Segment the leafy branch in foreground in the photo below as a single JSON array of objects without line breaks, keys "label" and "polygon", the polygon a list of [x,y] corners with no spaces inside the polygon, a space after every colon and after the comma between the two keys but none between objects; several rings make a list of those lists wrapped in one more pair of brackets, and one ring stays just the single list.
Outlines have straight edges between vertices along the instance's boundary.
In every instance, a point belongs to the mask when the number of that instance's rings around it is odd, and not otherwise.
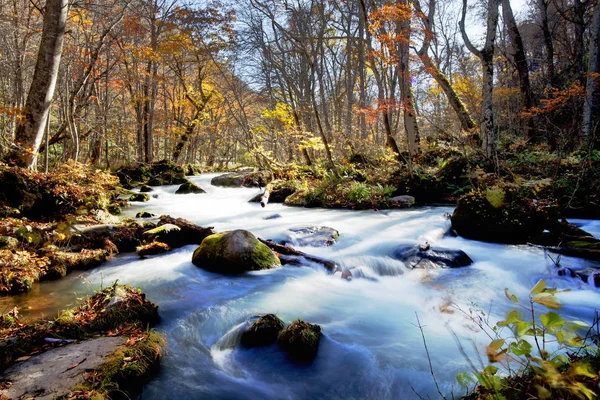
[{"label": "leafy branch in foreground", "polygon": [[[557,311],[563,306],[556,296],[558,289],[546,287],[545,280],[540,280],[532,289],[526,302],[521,301],[506,288],[506,297],[518,306],[507,313],[505,319],[492,326],[478,315],[464,312],[492,339],[486,350],[488,365],[479,370],[470,363],[474,374],[462,373],[456,376],[460,384],[466,387],[478,381],[479,385],[466,399],[515,399],[519,398],[542,399],[558,398],[563,399],[596,399],[600,393],[599,381],[600,355],[598,348],[598,321],[597,314],[592,326],[580,320],[566,320]],[[541,312],[539,305],[544,307],[546,312]]]}]

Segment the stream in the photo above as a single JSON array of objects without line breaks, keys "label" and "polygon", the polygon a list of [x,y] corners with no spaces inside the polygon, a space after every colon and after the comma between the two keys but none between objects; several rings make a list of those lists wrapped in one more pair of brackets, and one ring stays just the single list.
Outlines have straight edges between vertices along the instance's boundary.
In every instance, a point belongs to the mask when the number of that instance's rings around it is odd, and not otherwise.
[{"label": "stream", "polygon": [[[506,287],[523,300],[540,277],[546,279],[549,286],[570,290],[559,294],[565,315],[590,322],[600,302],[600,291],[577,279],[557,275],[553,261],[540,248],[482,243],[448,235],[452,207],[428,207],[403,210],[360,211],[293,208],[271,203],[264,209],[257,203],[247,203],[260,189],[217,188],[209,183],[218,173],[189,178],[205,190],[206,194],[174,195],[177,186],[158,187],[151,194],[159,196],[146,203],[135,203],[124,212],[132,216],[141,210],[188,219],[202,226],[213,226],[215,230],[246,229],[263,239],[285,240],[287,229],[306,225],[329,226],[340,231],[339,241],[329,248],[296,247],[301,251],[335,261],[339,264],[361,272],[363,277],[346,281],[316,265],[301,267],[290,266],[236,276],[225,276],[201,270],[190,263],[195,246],[187,246],[166,254],[141,260],[134,254],[119,255],[101,267],[82,273],[73,273],[61,280],[37,285],[31,293],[0,300],[0,309],[19,303],[25,315],[51,317],[80,298],[117,280],[140,288],[158,305],[162,321],[156,328],[167,335],[168,349],[159,374],[144,390],[142,399],[397,399],[440,398],[432,377],[417,317],[422,326],[435,375],[441,392],[449,398],[465,394],[455,379],[458,372],[469,372],[468,362],[463,358],[453,336],[454,331],[471,360],[480,365],[473,344],[483,351],[489,340],[465,314],[472,308],[483,310],[493,326],[512,306],[503,294]],[[275,345],[264,348],[245,349],[238,344],[239,328],[249,317],[273,312],[287,323],[299,318],[321,325],[324,333],[316,359],[309,365],[294,364]],[[471,266],[459,269],[409,270],[387,255],[400,244],[419,244],[427,241],[436,246],[463,250],[475,261]],[[561,265],[574,269],[592,267],[593,263],[562,256]],[[600,235],[600,221],[577,220],[572,222],[595,235]],[[282,218],[264,219],[278,213]]]}]

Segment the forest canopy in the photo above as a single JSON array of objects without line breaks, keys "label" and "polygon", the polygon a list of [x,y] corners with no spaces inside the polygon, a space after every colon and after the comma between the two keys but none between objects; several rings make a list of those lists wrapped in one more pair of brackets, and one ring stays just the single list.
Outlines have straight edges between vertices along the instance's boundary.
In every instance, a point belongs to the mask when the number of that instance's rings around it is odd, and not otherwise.
[{"label": "forest canopy", "polygon": [[353,154],[394,157],[403,163],[430,146],[471,146],[493,159],[499,142],[509,141],[540,145],[563,154],[597,142],[598,2],[575,0],[534,0],[514,11],[509,0],[395,0],[245,0],[241,1],[113,0],[106,2],[54,0],[45,1],[1,0],[0,5],[0,152],[4,159],[29,167],[41,158],[51,167],[70,159],[110,167],[162,159],[211,166],[238,163],[270,167],[293,162],[310,165],[322,161],[330,168]]}]

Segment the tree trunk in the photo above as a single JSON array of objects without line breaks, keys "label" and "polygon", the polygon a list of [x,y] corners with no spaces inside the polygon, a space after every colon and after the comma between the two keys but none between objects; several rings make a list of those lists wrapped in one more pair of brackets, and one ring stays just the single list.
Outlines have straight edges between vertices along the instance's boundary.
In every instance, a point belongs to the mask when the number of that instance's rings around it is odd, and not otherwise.
[{"label": "tree trunk", "polygon": [[554,87],[555,80],[554,57],[554,47],[552,37],[549,26],[548,17],[548,5],[545,0],[537,0],[538,7],[540,15],[541,28],[543,33],[545,50],[546,50],[546,65],[547,85],[550,87]]},{"label": "tree trunk", "polygon": [[[525,111],[529,111],[533,105],[533,101],[531,89],[528,64],[523,42],[510,4],[510,0],[502,0],[503,19],[508,29],[508,33],[512,44],[512,55],[515,63],[519,78],[520,94],[522,106]],[[535,129],[532,118],[528,117],[521,117],[526,132],[526,136],[530,139],[534,139],[535,135]]]},{"label": "tree trunk", "polygon": [[44,135],[44,130],[58,75],[68,12],[68,0],[46,0],[42,35],[33,78],[25,106],[25,114],[24,123],[17,128],[16,135],[16,147],[8,156],[10,162],[23,167],[34,168],[37,160],[38,150]]},{"label": "tree trunk", "polygon": [[[397,160],[401,163],[403,160],[399,149],[394,137],[388,108],[389,108],[385,97],[385,92],[383,80],[381,73],[377,67],[373,54],[372,35],[368,29],[366,29],[366,33],[367,53],[369,64],[374,76],[378,90],[378,97],[379,103],[378,107],[383,118],[383,122],[386,136],[386,145],[396,156]],[[359,14],[364,26],[368,26],[368,11],[364,0],[359,0]]]},{"label": "tree trunk", "polygon": [[[397,72],[400,86],[401,100],[401,104],[403,112],[403,118],[405,130],[407,137],[407,146],[410,157],[416,156],[420,151],[420,139],[413,93],[411,84],[410,65],[410,37],[411,35],[410,18],[404,18],[397,23],[397,33],[399,33],[400,41],[397,47],[398,55],[398,65]],[[401,0],[398,6],[408,9],[409,5],[407,0]]]},{"label": "tree trunk", "polygon": [[463,0],[462,15],[459,23],[462,36],[466,46],[472,53],[480,59],[483,71],[482,108],[481,112],[482,116],[481,127],[480,129],[482,142],[482,149],[488,158],[492,158],[495,148],[495,132],[493,102],[494,76],[494,56],[496,33],[499,16],[499,0],[488,0],[486,24],[486,36],[484,46],[482,50],[476,49],[469,39],[465,27],[465,23],[467,8],[467,0]]},{"label": "tree trunk", "polygon": [[593,16],[593,22],[591,34],[589,58],[587,82],[586,87],[586,95],[584,104],[584,108],[582,136],[583,143],[586,144],[594,135],[592,134],[594,121],[593,117],[597,110],[597,106],[596,101],[600,70],[599,50],[600,40],[600,0],[596,0],[595,8]]},{"label": "tree trunk", "polygon": [[461,100],[457,93],[452,86],[450,81],[444,73],[435,64],[428,53],[433,35],[432,23],[435,13],[436,0],[429,0],[429,12],[426,16],[422,11],[420,5],[419,0],[415,0],[413,3],[421,17],[424,27],[426,33],[424,38],[422,47],[417,53],[426,70],[434,79],[443,91],[450,105],[456,114],[463,130],[467,131],[471,131],[476,125],[465,105]]}]

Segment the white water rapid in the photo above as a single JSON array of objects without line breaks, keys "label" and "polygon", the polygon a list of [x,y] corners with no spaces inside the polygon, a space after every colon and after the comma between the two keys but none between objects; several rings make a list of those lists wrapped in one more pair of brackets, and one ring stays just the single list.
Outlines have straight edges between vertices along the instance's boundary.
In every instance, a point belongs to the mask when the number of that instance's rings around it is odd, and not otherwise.
[{"label": "white water rapid", "polygon": [[[284,239],[288,228],[309,225],[329,226],[340,231],[339,242],[327,248],[298,248],[305,252],[333,260],[344,266],[360,268],[365,277],[347,281],[318,267],[285,267],[237,276],[224,276],[204,271],[190,263],[194,246],[188,246],[163,255],[141,260],[134,254],[118,256],[103,266],[81,274],[75,273],[60,281],[39,285],[36,292],[15,298],[32,307],[42,299],[45,303],[32,312],[51,314],[75,299],[115,280],[140,287],[158,305],[162,321],[156,328],[165,333],[169,344],[159,375],[144,390],[142,399],[402,399],[439,398],[431,374],[416,316],[420,318],[436,378],[442,392],[449,398],[466,393],[455,380],[457,372],[469,372],[468,363],[461,355],[451,332],[456,333],[473,362],[479,365],[471,340],[482,350],[489,341],[455,306],[467,312],[471,306],[483,309],[493,325],[512,307],[503,294],[506,287],[521,299],[526,299],[530,289],[542,277],[552,286],[572,290],[559,294],[566,314],[573,318],[591,321],[594,311],[600,304],[600,292],[580,280],[557,276],[553,262],[538,248],[483,243],[446,235],[451,223],[444,214],[453,212],[451,207],[435,207],[388,211],[355,211],[291,208],[272,203],[263,209],[256,203],[247,203],[260,189],[232,189],[212,187],[209,182],[215,173],[189,178],[206,190],[206,194],[175,195],[176,186],[158,187],[154,192],[158,197],[126,209],[126,214],[132,215],[141,210],[188,219],[202,226],[214,226],[215,230],[246,229],[265,239]],[[250,316],[273,312],[288,323],[298,318],[321,325],[324,334],[317,357],[311,365],[296,365],[276,347],[245,349],[238,344],[240,327]],[[464,250],[475,263],[462,269],[408,270],[401,263],[387,256],[399,244],[426,242],[437,246]],[[585,261],[562,257],[561,265],[575,269],[593,266]],[[595,235],[600,234],[600,221],[574,221]],[[272,214],[281,214],[279,219],[264,219]]]}]

